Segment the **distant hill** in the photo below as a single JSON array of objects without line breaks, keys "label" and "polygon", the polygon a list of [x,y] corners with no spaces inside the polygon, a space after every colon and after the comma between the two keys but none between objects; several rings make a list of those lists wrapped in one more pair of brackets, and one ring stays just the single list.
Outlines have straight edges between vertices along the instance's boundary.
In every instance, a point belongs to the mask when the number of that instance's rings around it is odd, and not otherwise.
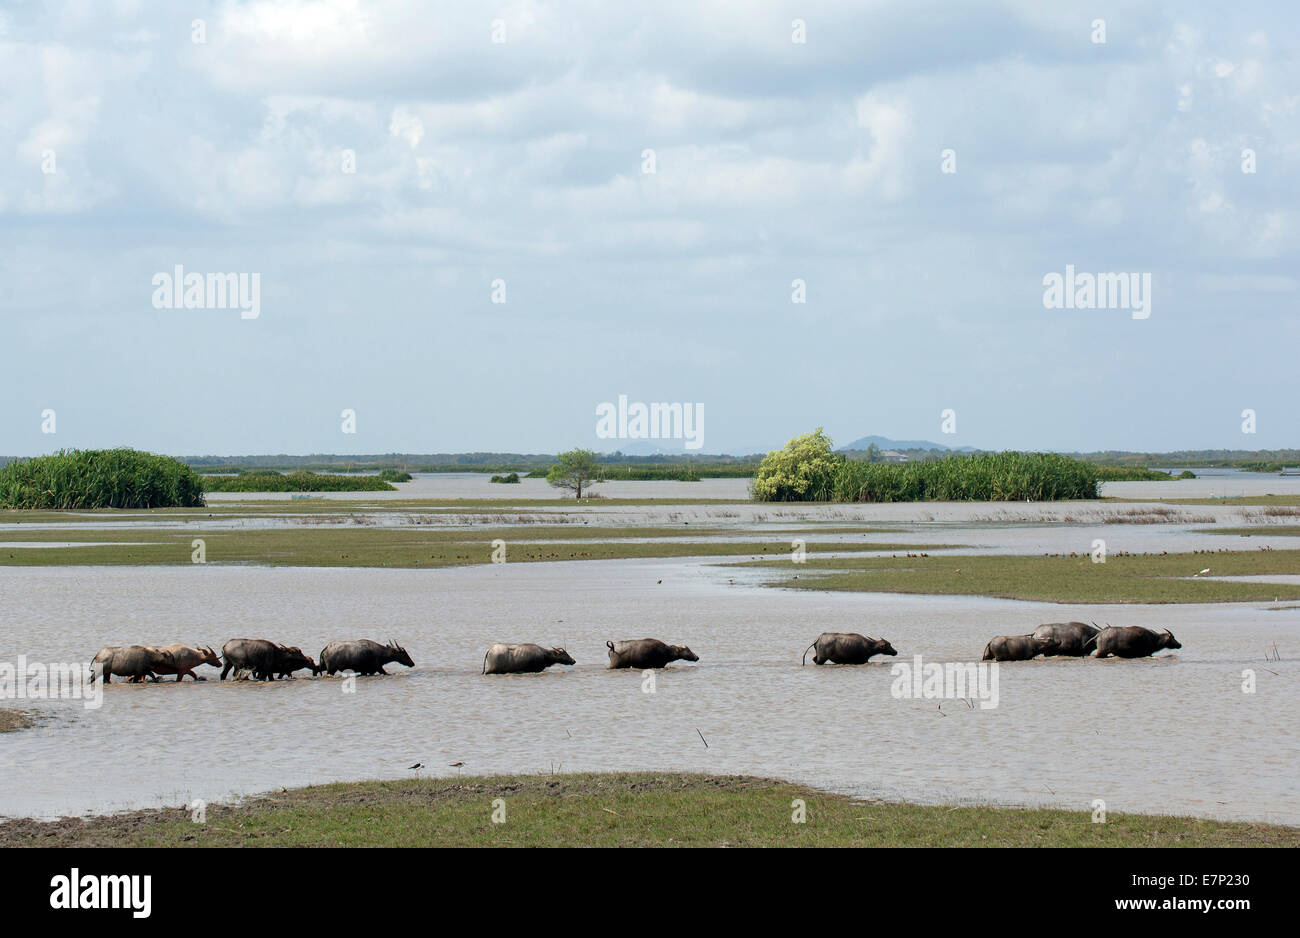
[{"label": "distant hill", "polygon": [[869,435],[837,448],[844,451],[866,451],[872,444],[883,450],[891,450],[902,451],[913,450],[974,451],[974,447],[952,447],[924,440],[897,440],[875,435]]}]

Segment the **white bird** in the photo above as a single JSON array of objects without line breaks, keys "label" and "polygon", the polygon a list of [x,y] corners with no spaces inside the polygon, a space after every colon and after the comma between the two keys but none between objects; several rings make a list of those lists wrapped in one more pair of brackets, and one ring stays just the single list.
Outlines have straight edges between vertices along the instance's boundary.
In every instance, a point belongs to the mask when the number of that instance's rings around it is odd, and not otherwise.
[{"label": "white bird", "polygon": [[1198,573],[1193,576],[1197,577],[1210,573],[1210,568],[1205,568]]}]

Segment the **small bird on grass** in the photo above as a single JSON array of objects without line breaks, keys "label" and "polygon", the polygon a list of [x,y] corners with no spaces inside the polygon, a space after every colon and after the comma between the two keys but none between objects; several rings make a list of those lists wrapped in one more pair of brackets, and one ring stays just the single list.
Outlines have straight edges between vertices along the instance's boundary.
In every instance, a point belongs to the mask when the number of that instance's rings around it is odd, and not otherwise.
[{"label": "small bird on grass", "polygon": [[418,770],[424,767],[424,765],[422,762],[418,762],[408,767],[408,769],[413,770]]}]

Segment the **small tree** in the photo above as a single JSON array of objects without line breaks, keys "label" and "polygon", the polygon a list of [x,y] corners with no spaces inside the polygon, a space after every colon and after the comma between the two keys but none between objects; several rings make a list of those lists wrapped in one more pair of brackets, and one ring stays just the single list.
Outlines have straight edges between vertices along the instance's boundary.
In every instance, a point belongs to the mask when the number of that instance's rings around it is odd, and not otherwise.
[{"label": "small tree", "polygon": [[581,449],[574,449],[558,455],[556,464],[547,475],[547,482],[553,487],[569,489],[575,493],[575,497],[580,500],[584,486],[589,486],[598,477],[599,467],[597,457],[593,451]]}]

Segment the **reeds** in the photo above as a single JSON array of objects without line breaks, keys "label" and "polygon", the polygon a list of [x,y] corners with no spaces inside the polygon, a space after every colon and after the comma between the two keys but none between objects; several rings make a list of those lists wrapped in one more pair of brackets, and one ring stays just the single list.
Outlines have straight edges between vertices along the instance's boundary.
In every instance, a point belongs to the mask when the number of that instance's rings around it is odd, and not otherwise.
[{"label": "reeds", "polygon": [[[809,464],[809,473],[802,473],[803,467],[794,467],[800,485],[754,486],[757,500],[779,501],[894,502],[917,501],[1037,501],[1098,498],[1096,466],[1054,453],[1006,452],[951,456],[936,460],[910,463],[870,463],[836,457],[820,457]],[[757,479],[762,480],[764,473],[761,468]]]},{"label": "reeds", "polygon": [[204,505],[202,480],[189,466],[173,458],[125,448],[107,450],[62,450],[50,455],[13,461],[0,469],[0,508],[58,510],[107,508],[142,509],[165,507],[200,507]]}]

